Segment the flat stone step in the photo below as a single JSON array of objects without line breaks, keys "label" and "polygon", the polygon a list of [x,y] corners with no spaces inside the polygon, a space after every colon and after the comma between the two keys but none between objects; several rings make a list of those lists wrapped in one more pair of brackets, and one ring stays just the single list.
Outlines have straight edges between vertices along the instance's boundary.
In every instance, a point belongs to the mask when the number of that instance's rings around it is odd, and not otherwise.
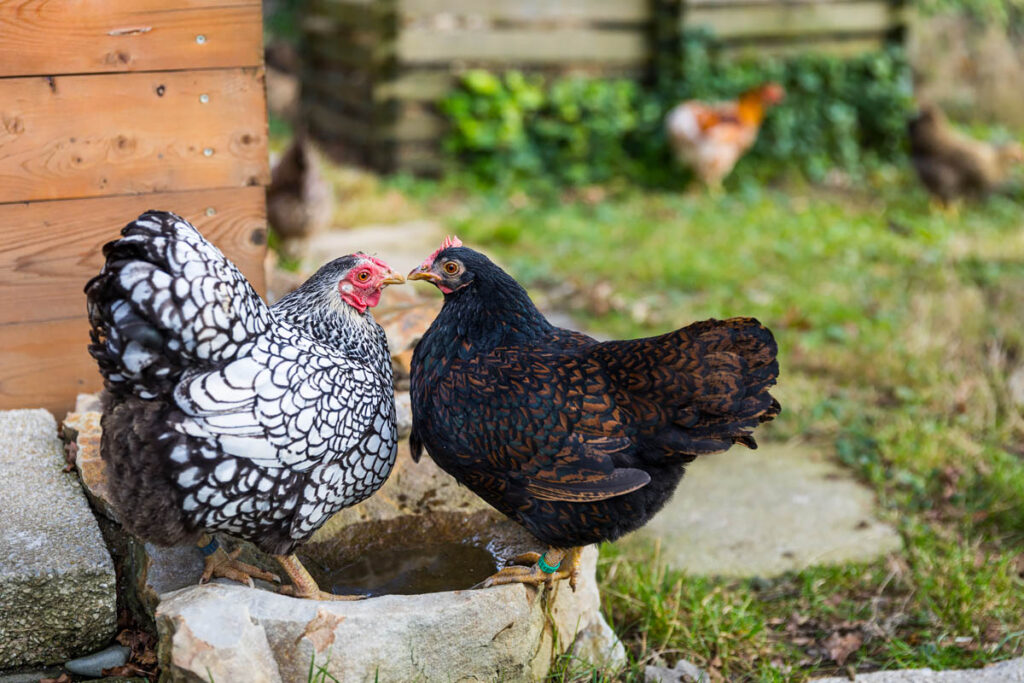
[{"label": "flat stone step", "polygon": [[[856,683],[1024,683],[1024,658],[1018,658],[997,663],[978,669],[935,671],[930,668],[883,671],[856,675]],[[813,679],[813,683],[848,683],[849,677],[830,677],[826,678]]]},{"label": "flat stone step", "polygon": [[738,446],[723,454],[701,457],[692,463],[670,503],[644,527],[621,541],[627,548],[648,548],[652,542],[660,542],[661,556],[670,566],[696,574],[732,576],[770,576],[814,565],[869,561],[900,549],[903,543],[896,530],[876,519],[874,494],[853,478],[852,473],[807,447],[782,444],[765,444],[753,451]]},{"label": "flat stone step", "polygon": [[105,646],[115,634],[116,618],[115,572],[98,526],[74,472],[64,473],[65,462],[54,416],[44,410],[0,411],[0,530],[0,643],[0,669],[63,662],[73,657],[93,652]]}]

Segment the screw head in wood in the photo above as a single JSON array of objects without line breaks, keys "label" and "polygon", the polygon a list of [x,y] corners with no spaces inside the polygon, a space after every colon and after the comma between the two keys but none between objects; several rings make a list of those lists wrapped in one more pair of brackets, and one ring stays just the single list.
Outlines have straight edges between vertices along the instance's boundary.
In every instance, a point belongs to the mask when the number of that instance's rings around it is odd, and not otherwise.
[{"label": "screw head in wood", "polygon": [[199,101],[204,104],[209,102],[209,95],[205,93],[204,93],[199,96]]},{"label": "screw head in wood", "polygon": [[202,34],[198,34],[195,38],[196,43],[201,45],[205,43],[206,41],[206,36]]},{"label": "screw head in wood", "polygon": [[203,149],[203,155],[207,157],[211,157],[214,153],[214,152],[213,148],[208,147]]},{"label": "screw head in wood", "polygon": [[206,215],[211,217],[215,215],[216,214],[216,210],[212,207],[208,207],[205,212]]}]

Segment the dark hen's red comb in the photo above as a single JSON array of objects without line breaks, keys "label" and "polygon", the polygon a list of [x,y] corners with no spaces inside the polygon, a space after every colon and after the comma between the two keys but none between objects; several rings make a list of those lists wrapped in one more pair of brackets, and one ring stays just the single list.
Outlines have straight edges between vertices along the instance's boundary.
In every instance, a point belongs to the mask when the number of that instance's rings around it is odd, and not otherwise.
[{"label": "dark hen's red comb", "polygon": [[446,249],[452,247],[459,247],[464,246],[457,236],[450,235],[445,237],[440,247],[427,257],[421,265],[420,269],[428,269],[439,254]]}]

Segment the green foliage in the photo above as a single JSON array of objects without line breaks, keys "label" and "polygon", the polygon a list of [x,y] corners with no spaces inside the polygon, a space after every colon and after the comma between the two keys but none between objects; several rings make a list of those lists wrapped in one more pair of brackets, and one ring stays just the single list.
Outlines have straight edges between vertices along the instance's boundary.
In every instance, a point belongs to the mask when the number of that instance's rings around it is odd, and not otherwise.
[{"label": "green foliage", "polygon": [[301,17],[309,0],[264,0],[264,34],[269,43],[275,40],[281,40],[296,44],[300,38],[300,25]]},{"label": "green foliage", "polygon": [[1009,29],[1014,32],[1019,33],[1024,29],[1024,0],[917,0],[916,5],[925,15],[948,14],[955,13],[961,15],[981,24],[992,24]]},{"label": "green foliage", "polygon": [[470,71],[440,106],[452,124],[445,145],[457,164],[486,185],[515,186],[535,180],[537,185],[585,185],[621,179],[649,186],[678,187],[688,180],[671,157],[663,129],[664,116],[677,102],[692,98],[711,100],[735,98],[744,90],[773,79],[787,88],[787,100],[770,112],[754,149],[738,167],[733,183],[750,177],[762,180],[793,170],[819,181],[830,167],[858,173],[873,161],[895,159],[902,153],[906,118],[910,107],[909,70],[901,52],[893,49],[848,59],[819,55],[764,59],[734,59],[724,56],[704,33],[684,36],[675,49],[679,57],[663,59],[656,85],[647,89],[628,79],[560,78],[548,81],[539,76],[512,72],[499,76],[480,70]]},{"label": "green foliage", "polygon": [[610,180],[630,159],[622,143],[627,134],[636,129],[638,120],[637,108],[643,94],[637,84],[630,80],[560,79],[547,84],[538,76],[530,76],[514,71],[499,77],[484,71],[468,72],[461,80],[461,87],[442,102],[442,109],[451,121],[453,130],[446,140],[446,149],[463,162],[468,170],[489,185],[543,176],[563,184],[577,185]]}]

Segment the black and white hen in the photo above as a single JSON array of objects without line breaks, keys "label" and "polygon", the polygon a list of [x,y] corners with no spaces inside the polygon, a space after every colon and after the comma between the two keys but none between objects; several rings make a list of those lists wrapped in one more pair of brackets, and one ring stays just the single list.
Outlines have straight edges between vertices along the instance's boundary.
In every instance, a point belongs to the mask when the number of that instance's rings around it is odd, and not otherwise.
[{"label": "black and white hen", "polygon": [[140,537],[166,546],[197,539],[207,558],[204,578],[223,576],[251,584],[251,577],[277,578],[228,555],[205,534],[218,531],[251,541],[279,561],[295,585],[284,590],[298,596],[322,599],[337,597],[322,592],[292,552],[334,513],[367,498],[383,484],[392,469],[397,448],[392,372],[385,334],[367,310],[378,303],[383,287],[404,280],[376,258],[359,253],[335,259],[271,308],[264,303],[234,265],[185,220],[171,213],[149,211],[124,228],[121,238],[104,246],[105,268],[86,285],[92,343],[89,348],[105,379],[102,454],[108,465],[115,505],[125,526]]}]

